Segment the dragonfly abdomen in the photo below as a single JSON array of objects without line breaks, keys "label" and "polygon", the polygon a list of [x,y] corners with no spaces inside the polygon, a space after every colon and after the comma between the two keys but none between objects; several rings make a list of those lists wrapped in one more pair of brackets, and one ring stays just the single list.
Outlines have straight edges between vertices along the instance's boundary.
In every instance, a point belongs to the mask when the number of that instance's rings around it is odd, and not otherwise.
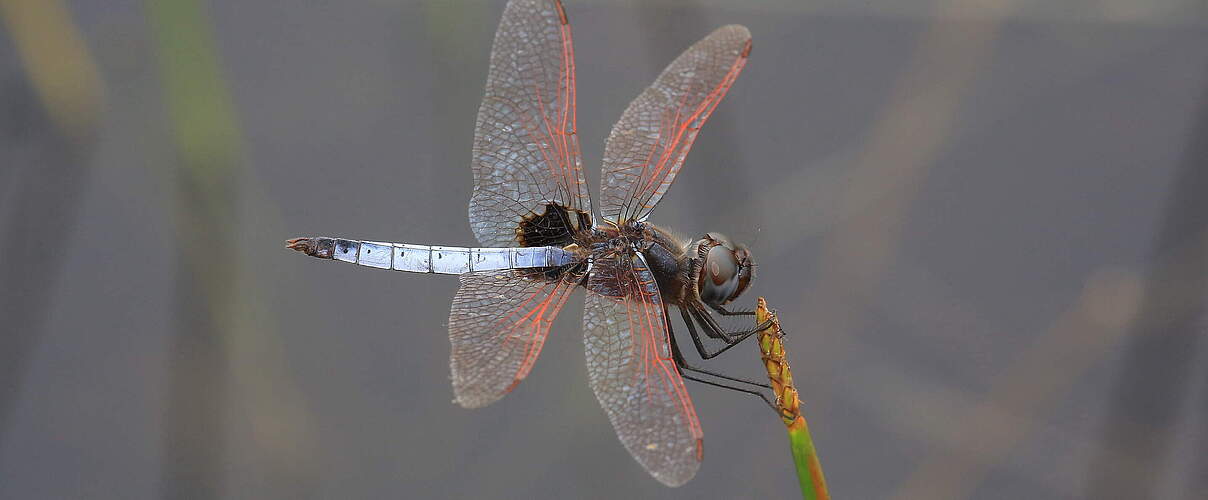
[{"label": "dragonfly abdomen", "polygon": [[469,272],[512,269],[559,267],[576,262],[576,254],[558,247],[506,247],[484,248],[436,246],[354,240],[325,237],[294,238],[287,242],[287,247],[317,258],[336,260],[374,268],[411,272],[445,274],[461,274]]}]

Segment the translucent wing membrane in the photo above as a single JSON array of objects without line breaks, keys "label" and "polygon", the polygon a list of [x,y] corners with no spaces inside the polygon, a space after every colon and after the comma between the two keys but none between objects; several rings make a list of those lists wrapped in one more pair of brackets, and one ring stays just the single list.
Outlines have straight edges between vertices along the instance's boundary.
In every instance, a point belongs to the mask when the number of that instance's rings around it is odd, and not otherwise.
[{"label": "translucent wing membrane", "polygon": [[614,127],[607,141],[604,158],[601,194],[601,215],[610,221],[644,220],[673,182],[698,132],[708,117],[720,102],[745,65],[750,49],[750,34],[744,26],[730,25],[718,29],[688,49],[669,65],[651,85],[631,103]]},{"label": "translucent wing membrane", "polygon": [[671,486],[682,485],[695,475],[702,457],[702,430],[671,353],[661,298],[653,276],[638,256],[626,258],[627,262],[614,261],[596,262],[588,279],[584,324],[586,356],[590,384],[622,443],[641,465],[660,481]]},{"label": "translucent wing membrane", "polygon": [[571,271],[529,269],[475,272],[460,275],[461,285],[453,300],[449,321],[452,379],[456,403],[468,408],[481,407],[500,399],[527,376],[538,356],[554,319],[582,275]]},{"label": "translucent wing membrane", "polygon": [[[590,198],[583,176],[575,122],[575,70],[570,28],[560,2],[556,0],[512,0],[505,8],[492,49],[485,93],[477,118],[472,163],[475,183],[469,209],[471,227],[482,246],[516,246],[518,242],[517,227],[524,217],[544,215],[550,202],[586,214],[592,214]],[[580,222],[573,212],[571,223]]]}]

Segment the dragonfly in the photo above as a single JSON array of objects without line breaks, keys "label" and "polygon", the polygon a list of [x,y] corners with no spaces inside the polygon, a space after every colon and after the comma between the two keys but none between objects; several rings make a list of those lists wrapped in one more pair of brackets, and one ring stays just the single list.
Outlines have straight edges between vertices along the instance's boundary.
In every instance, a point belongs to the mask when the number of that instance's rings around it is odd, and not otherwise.
[{"label": "dragonfly", "polygon": [[478,112],[472,151],[473,186],[468,220],[480,247],[439,246],[321,237],[292,238],[286,246],[310,256],[394,271],[459,275],[460,283],[449,313],[450,362],[455,403],[471,409],[491,404],[510,392],[530,373],[558,313],[576,288],[587,290],[582,321],[589,383],[626,450],[658,481],[678,487],[695,476],[703,456],[703,431],[683,379],[737,389],[767,398],[759,391],[705,378],[711,376],[759,387],[768,387],[687,364],[671,329],[669,306],[676,306],[702,359],[715,357],[766,326],[727,331],[713,315],[754,315],[726,308],[751,285],[756,267],[750,249],[714,231],[695,239],[682,239],[646,220],[675,180],[700,129],[742,72],[751,51],[751,33],[741,25],[722,26],[683,52],[626,109],[608,136],[604,153],[598,215],[584,176],[576,128],[576,82],[571,30],[566,11],[559,0],[512,0],[506,5],[492,46],[484,97]]}]

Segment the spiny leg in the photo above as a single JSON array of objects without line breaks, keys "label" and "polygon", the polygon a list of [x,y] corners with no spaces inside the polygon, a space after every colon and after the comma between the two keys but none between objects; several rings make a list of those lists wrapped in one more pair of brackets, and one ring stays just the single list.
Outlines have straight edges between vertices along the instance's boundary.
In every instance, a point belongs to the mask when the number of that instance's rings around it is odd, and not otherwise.
[{"label": "spiny leg", "polygon": [[[702,344],[692,321],[688,315],[688,311],[684,308],[680,308],[681,314],[686,323],[693,338],[697,345],[697,349],[701,354],[703,359],[708,359],[713,356],[705,356],[705,349]],[[711,338],[720,340],[728,344],[733,343],[733,339],[725,333],[710,329],[705,329],[704,333]]]},{"label": "spiny leg", "polygon": [[730,311],[724,308],[724,306],[718,305],[711,305],[710,307],[720,314],[724,316],[754,316],[756,311]]},{"label": "spiny leg", "polygon": [[713,330],[713,334],[718,335],[727,340],[727,343],[732,343],[739,342],[752,334],[763,330],[769,327],[773,324],[771,319],[766,320],[753,328],[740,330],[728,331],[721,327],[707,310],[699,306],[692,311],[694,316],[702,321],[702,327]]},{"label": "spiny leg", "polygon": [[768,396],[758,391],[741,388],[710,381],[695,377],[682,372],[681,377],[684,379],[716,387],[733,390],[757,396],[761,399],[779,416],[782,412]]},{"label": "spiny leg", "polygon": [[752,335],[770,326],[771,322],[767,321],[753,329],[731,332],[725,332],[704,310],[681,310],[684,314],[696,319],[697,324],[711,337],[724,339],[727,345],[712,353],[708,353],[695,335],[695,331],[691,323],[685,315],[685,320],[689,325],[690,332],[694,334],[694,340],[697,340],[698,348],[703,359],[710,359],[717,356],[733,347]]},{"label": "spiny leg", "polygon": [[[664,315],[668,330],[668,334],[671,344],[673,358],[676,363],[681,369],[717,377],[728,380],[762,388],[771,389],[770,385],[727,375],[698,367],[688,364],[681,351],[678,346],[667,310],[664,307]],[[687,322],[692,337],[697,346],[699,352],[703,353],[704,348],[698,337],[691,323]]]},{"label": "spiny leg", "polygon": [[[721,353],[721,351],[710,353],[703,343],[696,329],[694,320],[687,309],[680,308],[681,316],[685,322],[697,350],[702,359],[710,359]],[[712,338],[720,339],[727,343],[727,348],[733,344],[729,339],[713,333],[706,329],[706,333]]]},{"label": "spiny leg", "polygon": [[[681,371],[688,371],[700,373],[764,388],[770,389],[770,386],[720,374],[713,372],[693,367],[687,363],[678,347],[666,310],[664,310],[664,315],[667,320],[668,335],[674,361]],[[753,395],[758,397],[778,415],[782,414],[781,410],[777,407],[774,401],[761,391],[753,390],[703,379],[686,373],[681,373],[682,379]]]}]

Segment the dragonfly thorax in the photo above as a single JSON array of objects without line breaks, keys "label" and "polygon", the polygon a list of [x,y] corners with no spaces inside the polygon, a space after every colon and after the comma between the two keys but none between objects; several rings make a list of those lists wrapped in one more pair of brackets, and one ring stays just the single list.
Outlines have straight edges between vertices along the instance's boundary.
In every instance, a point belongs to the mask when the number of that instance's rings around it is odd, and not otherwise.
[{"label": "dragonfly thorax", "polygon": [[695,309],[701,304],[715,307],[727,304],[735,300],[748,288],[753,276],[754,263],[750,251],[743,245],[734,243],[720,233],[711,232],[694,241],[684,242],[666,230],[646,222],[633,222],[607,228],[597,234],[593,254],[600,256],[617,252],[638,252],[656,279],[661,294],[668,303]]}]

